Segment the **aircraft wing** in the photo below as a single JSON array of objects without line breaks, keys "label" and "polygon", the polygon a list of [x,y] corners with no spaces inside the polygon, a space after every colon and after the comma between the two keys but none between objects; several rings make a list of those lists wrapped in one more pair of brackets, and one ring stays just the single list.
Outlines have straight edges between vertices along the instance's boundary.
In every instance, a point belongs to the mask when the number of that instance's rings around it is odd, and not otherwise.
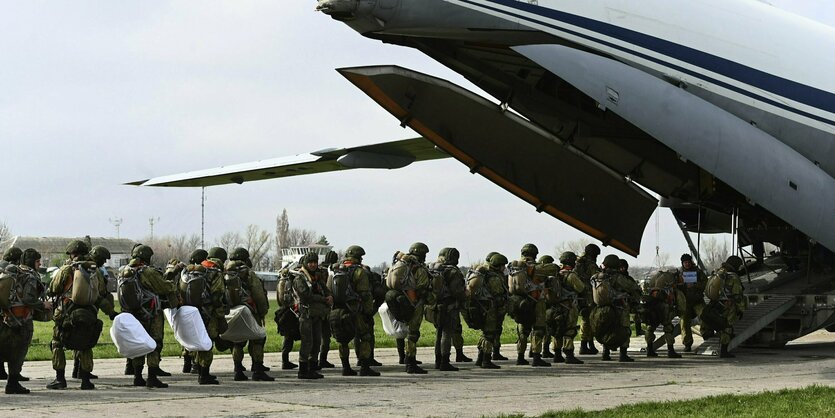
[{"label": "aircraft wing", "polygon": [[201,187],[235,183],[240,184],[245,182],[360,168],[393,169],[405,167],[413,162],[446,158],[450,156],[437,149],[433,143],[421,137],[397,141],[347,148],[329,148],[310,153],[202,170],[164,176],[126,183],[128,185],[164,187]]}]

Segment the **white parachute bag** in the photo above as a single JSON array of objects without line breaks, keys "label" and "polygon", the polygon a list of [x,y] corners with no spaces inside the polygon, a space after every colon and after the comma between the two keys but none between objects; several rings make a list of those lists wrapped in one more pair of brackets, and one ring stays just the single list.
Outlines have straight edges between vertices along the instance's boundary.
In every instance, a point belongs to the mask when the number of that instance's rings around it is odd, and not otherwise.
[{"label": "white parachute bag", "polygon": [[212,340],[210,339],[198,309],[191,306],[184,306],[174,309],[164,309],[166,319],[174,332],[175,338],[182,347],[191,352],[204,351],[210,351],[212,348]]},{"label": "white parachute bag", "polygon": [[147,332],[141,324],[132,314],[126,313],[121,313],[114,318],[110,331],[110,336],[116,347],[119,354],[128,359],[142,357],[152,352],[156,349],[156,343]]},{"label": "white parachute bag", "polygon": [[387,303],[383,303],[378,310],[380,315],[383,327],[386,334],[397,339],[402,339],[407,337],[409,332],[407,323],[405,322],[396,320],[389,310]]},{"label": "white parachute bag", "polygon": [[239,305],[231,309],[229,314],[225,315],[228,326],[227,331],[219,337],[225,340],[237,343],[253,340],[259,340],[266,337],[266,329],[260,325],[253,315],[250,309],[245,305]]}]

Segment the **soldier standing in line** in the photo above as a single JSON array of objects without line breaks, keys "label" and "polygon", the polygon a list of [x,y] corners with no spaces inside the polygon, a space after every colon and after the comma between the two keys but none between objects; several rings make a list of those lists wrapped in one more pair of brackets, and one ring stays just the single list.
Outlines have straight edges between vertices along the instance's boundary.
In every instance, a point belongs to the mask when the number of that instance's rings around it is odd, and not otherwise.
[{"label": "soldier standing in line", "polygon": [[[738,319],[742,317],[744,311],[747,307],[747,300],[744,295],[744,289],[739,274],[739,270],[745,262],[738,256],[732,254],[708,280],[705,293],[713,304],[718,303],[721,307],[721,314],[724,318],[725,326],[720,331],[720,358],[732,358],[736,356],[729,352],[729,344],[734,334],[733,326]],[[703,324],[702,329],[704,330],[702,334],[705,339],[711,338],[715,331]]]},{"label": "soldier standing in line", "polygon": [[[639,299],[630,299],[630,310],[633,316],[633,323],[634,321],[637,336],[645,335],[642,329],[641,312],[641,305]],[[638,283],[628,272],[629,266],[628,261],[621,258],[619,270],[621,274],[631,281],[640,289],[640,285]]]},{"label": "soldier standing in line", "polygon": [[486,305],[485,321],[482,330],[482,334],[478,343],[479,352],[475,365],[487,369],[497,369],[501,367],[492,362],[497,351],[494,347],[498,340],[500,344],[501,323],[499,319],[503,320],[508,294],[506,286],[507,278],[504,273],[508,260],[504,255],[494,252],[487,257],[488,262],[477,268],[476,273],[482,276],[480,290],[469,286],[476,281],[468,281],[468,289],[471,297]]},{"label": "soldier standing in line", "polygon": [[[515,296],[522,299],[519,310],[526,313],[516,316],[517,328],[517,365],[526,365],[530,364],[534,367],[550,367],[550,364],[542,360],[541,353],[545,328],[545,315],[546,311],[545,296],[545,278],[536,275],[537,264],[536,259],[538,248],[533,244],[524,244],[521,250],[521,259],[511,263],[511,279],[513,284],[510,288],[511,293]],[[525,361],[525,355],[529,336],[531,345],[532,362]]]},{"label": "soldier standing in line", "polygon": [[593,334],[590,321],[590,315],[594,307],[594,303],[592,293],[591,277],[600,272],[596,259],[600,254],[600,248],[594,244],[588,244],[584,250],[584,254],[577,259],[574,270],[583,282],[585,289],[579,301],[580,314],[582,321],[580,330],[581,334],[581,345],[579,355],[589,354],[593,355],[599,352],[595,346]]},{"label": "soldier standing in line", "polygon": [[558,281],[558,285],[550,285],[548,297],[551,301],[551,308],[552,312],[548,317],[555,317],[554,325],[556,325],[553,334],[555,346],[553,363],[584,364],[574,356],[574,341],[578,328],[577,324],[579,313],[577,301],[578,297],[585,289],[583,282],[573,270],[577,259],[576,253],[570,252],[563,252],[559,260],[562,265],[557,277],[553,281]]},{"label": "soldier standing in line", "polygon": [[[328,361],[328,355],[330,350],[331,340],[332,339],[330,323],[326,320],[322,322],[322,344],[321,342],[318,364],[319,369],[330,368],[335,368],[334,364]],[[331,282],[333,275],[333,269],[338,262],[338,254],[334,251],[331,250],[325,255],[321,265],[328,273],[328,280],[327,285],[330,290],[331,287]]]},{"label": "soldier standing in line", "polygon": [[680,278],[680,292],[683,296],[683,300],[679,301],[679,316],[680,318],[682,342],[684,346],[684,352],[691,352],[693,343],[692,326],[692,321],[700,316],[705,307],[704,298],[704,293],[707,281],[707,277],[703,271],[694,263],[693,257],[689,254],[683,254],[680,259],[681,263]]},{"label": "soldier standing in line", "polygon": [[302,257],[299,269],[295,272],[293,282],[293,291],[296,307],[298,311],[301,342],[299,353],[299,364],[298,379],[316,379],[324,377],[316,371],[316,364],[318,360],[318,352],[321,345],[321,322],[327,318],[328,312],[333,303],[333,299],[327,288],[327,274],[318,267],[318,255],[314,252],[308,252]]},{"label": "soldier standing in line", "polygon": [[409,334],[404,343],[403,358],[406,366],[406,372],[410,374],[424,374],[428,372],[420,367],[416,357],[417,345],[420,335],[420,329],[424,316],[425,305],[430,305],[434,303],[434,296],[431,291],[431,281],[429,272],[425,262],[429,249],[427,245],[421,242],[415,242],[410,246],[408,254],[399,254],[394,264],[389,270],[387,278],[388,283],[395,271],[405,271],[407,283],[399,283],[400,288],[394,290],[402,291],[408,299],[408,303],[414,306],[414,311],[408,323]]},{"label": "soldier standing in line", "polygon": [[[630,362],[635,361],[627,355],[631,331],[629,313],[630,299],[635,300],[639,299],[641,294],[640,289],[635,283],[624,276],[618,270],[621,264],[619,259],[616,255],[610,254],[605,257],[603,261],[604,270],[594,275],[591,281],[595,283],[595,293],[607,288],[611,291],[609,305],[611,305],[619,319],[616,329],[602,331],[623,334],[625,338],[619,349],[619,362]],[[611,347],[604,347],[602,360],[606,361],[611,360],[610,353]]]},{"label": "soldier standing in line", "polygon": [[[23,251],[19,248],[14,246],[9,248],[4,252],[2,260],[0,263],[0,273],[2,273],[7,266],[16,266],[20,264],[20,260]],[[8,379],[8,375],[5,368],[6,361],[3,355],[4,353],[0,352],[0,380]],[[28,377],[23,380],[20,381],[27,381]]]},{"label": "soldier standing in line", "polygon": [[[263,282],[252,269],[252,263],[248,249],[239,247],[234,249],[226,266],[226,275],[235,275],[239,281],[240,287],[235,297],[233,290],[227,289],[229,303],[244,304],[251,312],[260,326],[265,326],[265,318],[269,308],[269,303]],[[274,378],[265,373],[270,370],[264,364],[264,349],[266,342],[265,338],[239,343],[235,343],[232,348],[232,352],[235,369],[234,381],[243,381],[248,380],[243,363],[244,354],[243,349],[248,343],[248,350],[251,359],[252,379],[256,381],[274,381]]]},{"label": "soldier standing in line", "polygon": [[[463,273],[458,267],[460,252],[455,248],[446,247],[440,251],[438,259],[430,268],[433,274],[433,288],[435,303],[436,322],[435,361],[435,368],[444,371],[458,371],[458,368],[450,364],[451,350],[455,336],[461,336],[462,330],[460,319],[460,310],[465,301],[466,293],[466,285]],[[458,362],[463,353],[459,351]]]},{"label": "soldier standing in line", "polygon": [[[546,325],[546,330],[545,334],[543,338],[543,347],[541,357],[544,358],[554,358],[554,353],[559,353],[559,342],[554,341],[554,352],[551,351],[552,335],[548,331]],[[548,255],[543,255],[536,261],[540,265],[548,265],[553,264],[555,260],[552,256]],[[532,354],[529,350],[529,357],[532,357]]]},{"label": "soldier standing in line", "polygon": [[664,336],[667,346],[667,356],[670,358],[681,358],[681,355],[675,352],[672,320],[675,316],[675,304],[679,276],[676,272],[660,271],[650,281],[650,290],[647,300],[646,308],[648,316],[654,319],[649,321],[645,337],[647,346],[646,351],[647,357],[658,357],[654,347],[655,337],[655,332],[658,325],[663,327]]}]

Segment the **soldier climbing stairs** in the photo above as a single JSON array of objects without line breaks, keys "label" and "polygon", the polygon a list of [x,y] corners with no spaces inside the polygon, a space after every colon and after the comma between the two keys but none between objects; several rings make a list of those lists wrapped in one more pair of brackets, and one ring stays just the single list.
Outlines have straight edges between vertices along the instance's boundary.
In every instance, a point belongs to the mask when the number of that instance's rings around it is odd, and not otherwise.
[{"label": "soldier climbing stairs", "polygon": [[[779,317],[793,306],[796,302],[796,297],[788,295],[774,295],[752,307],[749,307],[744,313],[743,318],[737,321],[734,326],[734,336],[730,341],[728,349],[732,350],[740,345],[764,328],[770,325]],[[718,331],[716,336],[703,342],[694,352],[697,354],[717,356],[719,352],[720,344]]]}]

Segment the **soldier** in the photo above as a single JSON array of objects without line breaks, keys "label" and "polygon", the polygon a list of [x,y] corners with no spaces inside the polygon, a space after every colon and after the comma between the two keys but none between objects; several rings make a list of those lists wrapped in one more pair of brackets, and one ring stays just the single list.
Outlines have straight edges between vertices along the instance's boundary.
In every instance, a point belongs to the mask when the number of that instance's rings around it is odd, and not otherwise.
[{"label": "soldier", "polygon": [[674,347],[674,340],[672,320],[676,313],[675,304],[679,275],[672,272],[663,271],[658,273],[651,279],[650,286],[651,289],[647,298],[646,308],[648,316],[653,319],[647,321],[648,325],[645,338],[647,344],[646,353],[647,357],[658,357],[654,347],[655,335],[655,331],[658,325],[662,325],[667,346],[667,356],[670,358],[681,358],[681,355],[675,352]]},{"label": "soldier", "polygon": [[[99,286],[102,297],[98,305],[101,310],[111,317],[115,317],[115,308],[114,299],[112,293],[107,290],[108,283],[110,278],[110,274],[106,268],[106,263],[111,257],[109,250],[102,246],[93,246],[90,251],[90,256],[95,263],[100,275],[98,276],[100,281]],[[74,358],[72,374],[72,378],[78,378],[80,363],[78,355],[74,351]],[[91,373],[89,379],[96,379],[99,377]],[[128,364],[132,364],[129,358],[127,360]]]},{"label": "soldier", "polygon": [[308,252],[301,259],[299,269],[294,272],[293,287],[293,292],[299,316],[299,325],[301,337],[301,344],[299,352],[299,364],[298,379],[316,379],[324,377],[316,371],[316,365],[318,358],[318,351],[321,345],[321,321],[326,320],[330,307],[333,303],[333,299],[326,286],[327,273],[318,268],[318,255],[314,252]]},{"label": "soldier", "polygon": [[[9,364],[8,378],[5,390],[5,394],[27,394],[31,392],[21,385],[21,372],[23,364],[33,337],[33,313],[38,312],[44,312],[52,308],[52,303],[45,301],[45,289],[38,273],[41,263],[41,255],[34,249],[29,248],[22,252],[22,262],[17,268],[10,298],[11,306],[2,312],[2,326],[10,327],[18,332],[12,332],[16,336],[7,344],[11,349],[4,354]],[[11,274],[14,270],[10,268],[7,274]]]},{"label": "soldier", "polygon": [[[151,266],[151,259],[154,251],[147,245],[141,245],[134,248],[128,265],[121,269],[118,290],[120,301],[123,311],[129,313],[135,317],[156,343],[156,349],[145,356],[132,359],[134,375],[133,385],[151,388],[165,388],[169,386],[159,380],[160,372],[159,364],[161,357],[162,342],[164,335],[164,322],[160,300],[163,297],[167,302],[167,307],[176,308],[178,304],[175,285],[165,280],[160,272]],[[143,371],[147,357],[148,379],[143,379]]]},{"label": "soldier", "polygon": [[[322,322],[322,340],[319,357],[318,366],[320,369],[329,368],[333,368],[336,366],[329,362],[328,358],[331,342],[331,328],[329,323],[327,320]],[[333,269],[338,262],[338,254],[333,250],[327,252],[321,264],[321,266],[328,271],[328,288],[331,288],[333,273]]]},{"label": "soldier", "polygon": [[[164,273],[164,278],[168,281],[174,283],[178,290],[178,297],[181,296],[180,292],[182,276],[189,266],[195,271],[200,271],[196,268],[208,257],[208,252],[203,249],[195,249],[189,256],[189,264],[187,265],[176,260],[171,260]],[[182,353],[184,363],[182,371],[185,373],[199,374],[199,367],[195,360],[195,354],[183,348]]]},{"label": "soldier", "polygon": [[[162,274],[163,279],[167,282],[173,285],[175,289],[179,289],[181,274],[186,265],[177,258],[173,258],[168,261],[165,269]],[[184,360],[183,373],[192,373],[192,356],[183,348],[182,353]],[[170,376],[170,373],[165,372],[160,369],[161,372],[158,377]],[[178,297],[176,290],[174,297]],[[176,303],[180,303],[178,299]],[[132,369],[132,361],[130,364]],[[162,343],[159,344],[162,348]],[[198,250],[205,252],[204,250]]]},{"label": "soldier", "polygon": [[[733,336],[733,326],[737,319],[741,318],[743,313],[747,306],[747,301],[743,295],[744,288],[738,273],[744,263],[740,257],[733,255],[727,259],[708,281],[705,293],[712,302],[720,304],[725,321],[725,327],[719,330],[720,334],[720,358],[732,358],[736,356],[729,352],[728,346]],[[714,335],[715,330],[708,328],[706,324],[702,324],[703,336],[707,340]]]},{"label": "soldier", "polygon": [[[523,315],[516,315],[517,329],[517,365],[526,365],[530,364],[534,367],[550,367],[549,363],[543,361],[541,357],[542,345],[546,327],[545,322],[546,305],[545,300],[545,277],[536,275],[537,264],[536,259],[538,248],[533,244],[524,244],[521,250],[521,259],[511,263],[511,279],[513,284],[510,288],[510,293],[522,300],[519,310],[526,311]],[[533,361],[529,363],[525,358],[529,335],[531,342],[531,352]]]},{"label": "soldier", "polygon": [[[501,284],[504,289],[505,296],[496,306],[496,318],[497,328],[495,334],[495,339],[492,344],[493,349],[492,360],[501,361],[505,361],[509,359],[500,353],[501,343],[501,336],[503,332],[503,326],[507,313],[507,298],[508,294],[507,281],[507,277],[504,277],[505,280]],[[493,255],[500,254],[497,252],[491,252],[486,256],[485,261],[489,264]],[[506,266],[508,262],[506,261],[502,267],[499,270],[502,275],[506,275]]]},{"label": "soldier", "polygon": [[577,259],[575,268],[574,270],[583,282],[585,289],[581,297],[578,301],[582,323],[580,330],[581,334],[581,346],[579,354],[589,354],[593,355],[599,352],[594,344],[594,339],[590,322],[590,315],[594,307],[594,303],[592,293],[591,277],[601,271],[597,265],[597,258],[600,254],[600,248],[594,244],[588,244],[584,250],[584,254]]},{"label": "soldier", "polygon": [[[368,324],[370,333],[373,337],[375,334],[374,330],[375,322],[373,313],[378,311],[380,306],[384,303],[385,299],[386,288],[381,275],[371,270],[368,266],[364,266],[369,277],[370,287],[374,301],[373,311],[372,315],[366,317]],[[368,361],[369,366],[376,367],[383,366],[374,358],[375,348],[375,338],[371,338],[369,342],[370,344],[370,353]],[[359,342],[355,337],[355,348]],[[362,366],[358,362],[358,366]]]},{"label": "soldier", "polygon": [[[224,293],[223,266],[228,254],[223,248],[213,247],[206,254],[207,258],[198,264],[189,264],[183,271],[179,290],[181,299],[185,305],[195,306],[201,311],[201,315],[209,337],[217,344],[220,334],[226,331],[227,325],[225,318],[226,309],[223,303]],[[220,383],[210,372],[210,368],[213,361],[213,352],[210,350],[193,353],[194,362],[198,367],[198,385],[216,385]],[[199,287],[200,294],[191,295],[190,290]],[[189,282],[200,283],[200,286],[187,286]],[[198,256],[203,254],[192,254]],[[198,259],[202,257],[194,257]]]},{"label": "soldier", "polygon": [[[554,358],[554,353],[555,352],[559,354],[559,345],[557,341],[554,341],[554,352],[553,352],[552,352],[550,348],[552,343],[552,338],[551,334],[547,330],[547,325],[545,335],[543,339],[543,349],[541,354],[542,358]],[[540,265],[548,265],[553,264],[555,260],[552,256],[548,255],[543,255],[536,261]],[[532,357],[532,353],[529,352],[529,357]]]},{"label": "soldier", "polygon": [[416,357],[417,342],[420,336],[420,329],[424,316],[424,309],[427,304],[431,305],[434,301],[434,296],[431,291],[431,283],[430,274],[425,264],[426,256],[429,251],[428,246],[421,242],[415,242],[410,246],[408,254],[400,255],[389,271],[387,283],[395,271],[407,271],[408,283],[400,284],[401,288],[397,289],[405,293],[410,302],[415,308],[412,316],[408,323],[409,334],[404,343],[404,362],[406,366],[406,372],[410,374],[424,374],[428,372],[420,367]]},{"label": "soldier", "polygon": [[692,320],[700,316],[705,307],[704,300],[704,293],[707,282],[707,277],[703,271],[694,263],[693,258],[690,254],[683,254],[680,259],[681,263],[680,278],[681,276],[680,292],[683,296],[683,300],[679,301],[679,312],[682,340],[684,347],[684,352],[691,352],[693,343],[692,328]]},{"label": "soldier", "polygon": [[[630,298],[636,300],[640,298],[640,289],[635,283],[619,273],[620,259],[615,255],[610,254],[605,257],[603,261],[604,270],[591,277],[595,287],[595,300],[605,304],[594,307],[599,313],[604,312],[609,308],[613,309],[610,314],[617,315],[616,328],[607,330],[594,329],[595,334],[613,333],[622,335],[624,341],[619,348],[620,353],[619,362],[630,362],[635,361],[627,355],[631,331],[629,314]],[[613,347],[604,346],[602,360],[606,361],[611,360],[610,351]],[[590,317],[598,316],[593,312]],[[597,294],[603,294],[603,297],[598,297]],[[604,298],[609,300],[604,302]]]},{"label": "soldier", "polygon": [[577,324],[579,313],[577,300],[579,295],[583,293],[585,289],[583,282],[573,270],[577,259],[576,253],[570,252],[563,252],[560,257],[561,268],[557,276],[553,278],[549,286],[548,297],[549,305],[548,319],[553,318],[549,334],[553,336],[555,345],[553,363],[584,364],[574,356],[574,341],[578,328]]},{"label": "soldier", "polygon": [[[231,291],[229,299],[232,303],[241,302],[246,305],[261,326],[265,326],[265,318],[269,308],[269,303],[263,282],[252,270],[252,263],[248,249],[239,247],[234,249],[226,266],[227,276],[234,274],[240,281],[240,292],[238,298],[233,297]],[[270,370],[264,365],[264,348],[266,341],[266,336],[262,339],[233,344],[232,352],[235,369],[234,381],[244,381],[249,379],[244,373],[245,369],[243,365],[244,347],[249,344],[248,350],[251,358],[252,380],[257,381],[274,381],[274,378],[265,373]]]},{"label": "soldier", "polygon": [[294,263],[279,270],[279,281],[277,287],[276,297],[278,308],[275,314],[275,320],[280,334],[283,338],[282,345],[282,370],[290,370],[295,369],[299,366],[289,360],[289,355],[293,348],[295,340],[300,340],[298,314],[293,310],[294,300],[292,289],[293,276],[292,272],[299,266]]},{"label": "soldier", "polygon": [[[15,266],[20,265],[20,260],[23,251],[19,248],[14,246],[9,248],[4,252],[2,261],[0,261],[0,274],[8,265]],[[3,355],[4,353],[0,352],[0,380],[8,379],[8,375],[5,369],[5,362]],[[20,381],[28,381],[28,377],[23,380]]]},{"label": "soldier", "polygon": [[[636,331],[636,335],[639,336],[646,335],[642,329],[641,314],[641,305],[639,299],[630,299],[630,310],[632,313]],[[620,259],[620,263],[619,272],[636,285],[640,290],[640,286],[638,283],[628,272],[629,266],[628,261],[624,259]]]},{"label": "soldier", "polygon": [[[81,276],[89,276],[89,287],[97,286],[104,281],[94,262],[88,254],[89,248],[85,242],[78,240],[73,240],[67,245],[66,252],[69,257],[68,261],[54,274],[48,290],[48,295],[59,299],[60,303],[55,306],[52,348],[52,364],[56,374],[55,380],[47,385],[47,389],[63,389],[67,387],[65,376],[66,359],[64,349],[63,337],[64,320],[77,309],[90,311],[96,313],[101,305],[107,306],[105,299],[106,288],[100,289],[98,294],[90,296],[93,300],[85,300],[83,304],[72,297],[76,272]],[[79,376],[82,381],[80,388],[84,390],[91,390],[96,388],[90,381],[94,364],[92,348],[76,351],[75,355],[79,358]],[[115,318],[115,312],[106,312],[111,319]]]},{"label": "soldier", "polygon": [[506,286],[507,278],[504,273],[508,260],[504,255],[493,252],[487,258],[488,262],[477,268],[475,274],[481,275],[481,289],[470,287],[476,283],[472,280],[468,281],[468,289],[471,300],[476,300],[486,308],[485,319],[478,345],[479,351],[475,365],[486,369],[499,369],[500,367],[492,362],[498,351],[494,348],[494,344],[500,343],[500,335],[502,327],[499,319],[503,320],[508,294]]},{"label": "soldier", "polygon": [[332,282],[328,288],[333,291],[334,300],[332,313],[329,321],[337,338],[343,376],[356,376],[357,372],[351,368],[349,358],[349,343],[353,338],[355,345],[355,352],[360,368],[359,376],[380,376],[379,372],[371,369],[371,345],[374,338],[373,331],[374,299],[371,291],[370,276],[369,271],[362,264],[362,258],[365,254],[364,248],[353,244],[345,250],[345,257],[342,263],[334,265]]},{"label": "soldier", "polygon": [[[435,302],[435,326],[436,330],[435,353],[435,368],[444,371],[458,371],[458,368],[450,364],[451,350],[455,336],[461,336],[462,330],[460,319],[460,310],[465,301],[466,291],[466,285],[463,273],[458,267],[460,252],[455,248],[443,248],[440,252],[437,261],[430,266],[433,276],[433,290]],[[456,361],[466,361],[462,358],[463,353],[459,349]]]}]

